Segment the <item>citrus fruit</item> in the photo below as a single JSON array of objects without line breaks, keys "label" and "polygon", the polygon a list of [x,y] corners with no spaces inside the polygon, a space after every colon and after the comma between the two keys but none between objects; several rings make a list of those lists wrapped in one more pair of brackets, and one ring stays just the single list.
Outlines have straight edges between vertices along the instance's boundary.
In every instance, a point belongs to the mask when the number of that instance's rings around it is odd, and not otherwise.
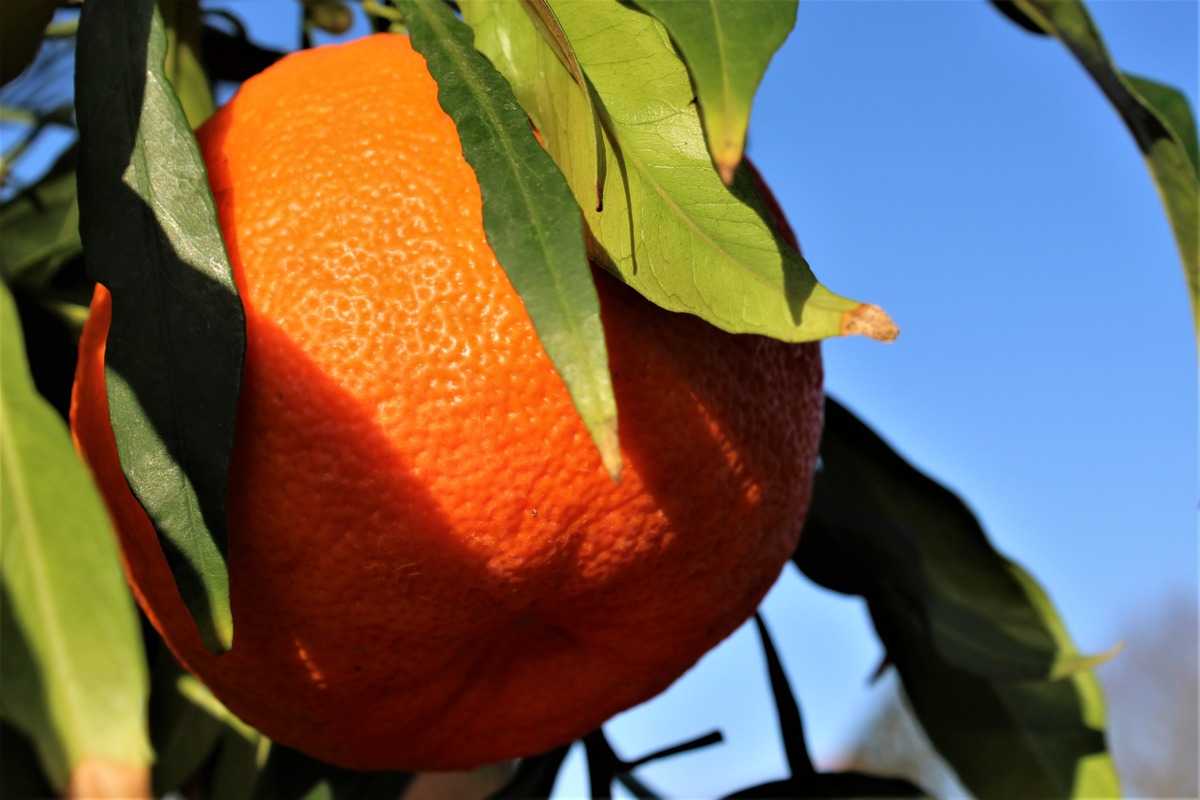
[{"label": "citrus fruit", "polygon": [[143,609],[178,658],[235,713],[273,739],[334,763],[360,769],[460,768],[541,751],[571,739],[661,691],[751,614],[794,550],[808,501],[821,419],[821,371],[818,348],[720,332],[697,318],[662,311],[599,270],[596,279],[618,410],[623,474],[612,481],[484,235],[479,187],[424,62],[403,36],[388,34],[297,53],[250,80],[198,133],[247,320],[247,348],[228,495],[233,647],[223,655],[207,653],[179,596],[151,524],[123,479],[108,415],[103,366],[111,299],[99,286],[82,339],[72,410],[73,431],[116,520],[130,582]]}]

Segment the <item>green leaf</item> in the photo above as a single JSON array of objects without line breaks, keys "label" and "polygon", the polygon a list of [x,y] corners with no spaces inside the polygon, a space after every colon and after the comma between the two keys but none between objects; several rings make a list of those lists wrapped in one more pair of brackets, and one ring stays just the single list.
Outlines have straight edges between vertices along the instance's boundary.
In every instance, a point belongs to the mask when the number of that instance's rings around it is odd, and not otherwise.
[{"label": "green leaf", "polygon": [[817,772],[808,752],[800,710],[776,647],[761,613],[756,613],[754,619],[766,663],[768,677],[776,709],[778,725],[790,776],[785,779],[752,786],[733,793],[728,798],[767,798],[790,797],[820,798],[869,797],[921,797],[921,791],[905,780],[853,772]]},{"label": "green leaf", "polygon": [[394,800],[403,796],[413,776],[407,773],[395,772],[357,772],[318,761],[295,750],[273,743],[266,762],[256,780],[256,799],[261,800],[367,800]]},{"label": "green leaf", "polygon": [[79,217],[76,190],[76,176],[72,169],[64,169],[50,174],[40,182],[17,195],[0,207],[0,240],[4,241],[0,253],[0,277],[6,283],[34,287],[44,285],[62,265],[79,254],[81,250],[78,226]]},{"label": "green leaf", "polygon": [[488,800],[504,800],[534,797],[549,797],[552,793],[560,771],[572,744],[566,744],[543,753],[521,759],[511,777],[503,786],[490,796]]},{"label": "green leaf", "polygon": [[1200,190],[1195,123],[1184,96],[1176,90],[1153,82],[1123,74],[1116,68],[1085,6],[1078,0],[1017,0],[997,7],[1028,30],[1032,25],[1061,41],[1088,72],[1118,112],[1133,136],[1147,163],[1164,203],[1182,259],[1193,311],[1194,324],[1200,337],[1200,238],[1197,231],[1200,224]]},{"label": "green leaf", "polygon": [[798,0],[773,0],[769,2],[746,2],[742,0],[635,0],[636,4],[659,20],[672,38],[686,63],[699,102],[710,153],[725,183],[729,184],[742,157],[753,99],[771,58],[794,28]]},{"label": "green leaf", "polygon": [[[210,796],[227,800],[252,800],[273,748],[271,741],[231,712],[198,680],[189,674],[179,673],[174,678],[174,688],[182,703],[207,716],[210,721],[217,723],[216,742],[217,754],[211,777]],[[194,760],[196,753],[187,753],[187,762]],[[208,734],[207,726],[198,731],[207,738]]]},{"label": "green leaf", "polygon": [[592,124],[593,145],[595,152],[595,182],[596,188],[595,207],[598,212],[603,209],[603,200],[607,169],[607,159],[605,154],[603,125],[600,113],[595,106],[594,92],[584,74],[572,47],[552,8],[546,0],[521,0],[523,6],[545,41],[552,49],[580,89],[583,99],[587,103]]},{"label": "green leaf", "polygon": [[1103,797],[1120,795],[1118,780],[1105,744],[1103,701],[1099,685],[1076,650],[1048,597],[1026,572],[993,549],[976,518],[957,497],[906,463],[898,454],[840,404],[829,398],[813,499],[795,562],[809,577],[827,588],[865,597],[874,624],[916,714],[932,742],[971,792],[980,798],[1049,797]]},{"label": "green leaf", "polygon": [[340,35],[346,33],[353,25],[353,12],[342,0],[302,0],[305,22],[309,25],[334,35]]},{"label": "green leaf", "polygon": [[24,70],[35,58],[48,25],[58,4],[56,0],[6,0],[0,15],[0,85],[6,84]]},{"label": "green leaf", "polygon": [[272,748],[272,741],[249,728],[245,734],[234,728],[226,728],[223,732],[211,780],[211,796],[225,800],[253,800]]},{"label": "green leaf", "polygon": [[148,684],[137,617],[120,568],[116,543],[106,511],[83,464],[77,458],[62,419],[36,391],[28,368],[17,310],[8,288],[0,287],[0,489],[0,610],[4,640],[0,652],[0,712],[32,739],[46,774],[59,791],[83,775],[107,772],[128,788],[145,787],[151,755],[145,724]]},{"label": "green leaf", "polygon": [[107,394],[121,463],[130,486],[155,525],[176,583],[206,646],[215,652],[229,648],[233,633],[228,590],[226,491],[245,344],[244,315],[222,239],[198,146],[163,70],[167,38],[153,0],[130,3],[97,2],[84,5],[79,34],[76,101],[80,130],[80,230],[89,274],[108,288],[114,301],[106,352]]},{"label": "green leaf", "polygon": [[13,727],[0,720],[0,784],[8,798],[43,798],[53,797],[55,793],[39,765],[39,759],[29,740]]},{"label": "green leaf", "polygon": [[191,127],[197,129],[215,110],[215,104],[210,84],[198,57],[201,29],[201,18],[198,0],[158,0],[158,7],[163,19],[167,42],[164,63],[164,72],[173,87]]},{"label": "green leaf", "polygon": [[[439,103],[456,124],[465,157],[476,173],[482,192],[484,226],[489,243],[523,301],[545,349],[562,378],[611,475],[616,476],[620,468],[616,405],[612,390],[598,300],[586,254],[579,211],[559,171],[534,138],[526,118],[505,81],[472,44],[471,31],[440,3],[403,1],[399,4],[414,47],[424,56],[439,88]],[[533,26],[518,4],[512,5],[526,25]]]},{"label": "green leaf", "polygon": [[604,265],[653,302],[669,310],[695,313],[720,328],[736,333],[758,333],[793,342],[849,333],[862,333],[884,339],[894,338],[896,328],[881,310],[834,295],[816,281],[801,254],[778,239],[769,224],[723,184],[708,153],[688,74],[660,22],[615,0],[560,0],[550,2],[599,101],[598,107],[604,117],[609,180],[603,212],[592,208],[593,178],[589,107],[579,87],[518,5],[465,0],[459,4],[476,33],[476,44],[508,79],[581,205],[592,237],[593,253]]},{"label": "green leaf", "polygon": [[1200,173],[1200,142],[1198,142],[1196,122],[1186,96],[1179,89],[1123,71],[1122,76],[1148,107],[1155,111],[1172,132],[1181,140],[1194,172]]},{"label": "green leaf", "polygon": [[157,671],[151,701],[151,734],[156,756],[152,774],[152,788],[158,797],[180,788],[197,771],[216,749],[231,714],[221,714],[212,705],[198,702],[194,699],[198,693],[211,698],[211,694],[194,678],[182,672],[172,657],[164,652]]}]

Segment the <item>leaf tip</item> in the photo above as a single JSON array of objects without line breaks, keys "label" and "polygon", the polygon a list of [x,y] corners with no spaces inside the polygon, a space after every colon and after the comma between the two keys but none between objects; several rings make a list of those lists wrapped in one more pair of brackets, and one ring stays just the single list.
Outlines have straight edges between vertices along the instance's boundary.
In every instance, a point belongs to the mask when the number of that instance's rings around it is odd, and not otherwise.
[{"label": "leaf tip", "polygon": [[843,313],[839,327],[839,335],[862,335],[883,342],[892,342],[899,336],[899,328],[887,313],[881,307],[871,304],[860,304]]},{"label": "leaf tip", "polygon": [[67,798],[147,798],[151,797],[149,769],[146,765],[121,762],[98,758],[85,758],[76,765],[71,772],[66,793]]},{"label": "leaf tip", "polygon": [[600,455],[602,463],[611,480],[615,483],[619,482],[622,469],[622,462],[617,431],[616,417],[610,417],[600,421],[591,428],[591,435]]},{"label": "leaf tip", "polygon": [[193,614],[202,642],[207,650],[215,655],[221,655],[227,652],[232,648],[233,632],[232,620],[226,605],[212,614],[206,614],[204,608],[196,608],[192,609]]},{"label": "leaf tip", "polygon": [[727,150],[718,155],[715,160],[718,171],[723,182],[726,186],[732,185],[736,171],[741,161],[741,150]]},{"label": "leaf tip", "polygon": [[1091,670],[1112,660],[1125,649],[1125,641],[1119,641],[1111,647],[1101,652],[1089,655],[1076,655],[1065,658],[1052,669],[1050,676],[1050,680],[1061,680],[1079,672]]}]

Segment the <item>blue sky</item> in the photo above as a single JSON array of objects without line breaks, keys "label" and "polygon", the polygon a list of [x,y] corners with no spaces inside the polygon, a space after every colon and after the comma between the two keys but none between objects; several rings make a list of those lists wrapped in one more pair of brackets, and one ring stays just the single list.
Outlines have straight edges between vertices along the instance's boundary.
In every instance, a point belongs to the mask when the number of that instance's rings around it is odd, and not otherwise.
[{"label": "blue sky", "polygon": [[[884,305],[903,327],[892,347],[858,339],[826,343],[827,388],[856,410],[916,464],[967,498],[999,547],[1031,569],[1050,591],[1081,648],[1098,652],[1123,638],[1132,620],[1157,613],[1174,592],[1196,599],[1196,353],[1180,260],[1158,196],[1133,140],[1107,102],[1061,44],[1020,31],[983,2],[801,2],[794,33],[772,63],[753,109],[749,150],[788,213],[817,275],[838,292]],[[782,774],[783,764],[754,634],[745,628],[664,696],[619,718],[609,727],[629,755],[720,726],[729,744],[645,769],[639,774],[671,794],[707,796]],[[878,697],[864,685],[880,654],[860,604],[816,590],[788,570],[764,607],[801,701],[815,757],[835,762]],[[1197,4],[1188,2],[1091,3],[1094,16],[1121,68],[1179,86],[1197,104]],[[565,793],[583,793],[581,764],[559,786]]]},{"label": "blue sky", "polygon": [[[1031,569],[1051,592],[1082,650],[1106,650],[1137,620],[1154,616],[1173,595],[1196,599],[1196,353],[1179,257],[1152,182],[1131,137],[1107,102],[1061,45],[1017,29],[983,2],[802,2],[795,32],[772,62],[754,108],[749,150],[791,219],[817,275],[837,292],[884,305],[902,326],[902,337],[891,347],[859,339],[826,343],[827,386],[919,466],[966,497],[999,547]],[[727,744],[644,768],[639,775],[671,796],[710,796],[783,775],[783,762],[756,637],[745,627],[664,695],[613,720],[608,729],[620,753],[631,756],[720,727]],[[829,764],[846,751],[881,692],[865,683],[881,654],[859,602],[816,590],[788,569],[764,607],[802,705],[814,756]],[[1092,2],[1092,12],[1121,68],[1179,86],[1197,103],[1197,6],[1196,2]],[[298,3],[239,0],[222,4],[245,16],[254,39],[294,48]],[[564,797],[586,793],[582,758],[574,752],[558,788]]]}]

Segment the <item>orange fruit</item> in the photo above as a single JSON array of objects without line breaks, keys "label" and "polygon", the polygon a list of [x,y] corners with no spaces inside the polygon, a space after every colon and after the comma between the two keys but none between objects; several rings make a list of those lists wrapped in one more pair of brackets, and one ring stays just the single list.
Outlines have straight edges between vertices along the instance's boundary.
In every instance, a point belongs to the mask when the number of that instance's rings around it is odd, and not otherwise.
[{"label": "orange fruit", "polygon": [[722,333],[695,317],[661,311],[605,273],[595,273],[619,414],[623,475],[612,482],[515,293],[484,237],[479,187],[424,61],[401,35],[380,35],[291,55],[247,83],[198,133],[247,319],[247,349],[228,496],[234,647],[220,657],[205,651],[175,587],[153,528],[122,477],[108,414],[103,367],[111,299],[99,286],[82,339],[72,410],[73,431],[116,520],[130,582],[142,607],[178,658],[235,713],[273,739],[334,763],[360,769],[460,768],[541,751],[581,735],[616,713],[659,693],[751,614],[795,548],[808,501],[821,419],[821,371],[818,347]]}]

